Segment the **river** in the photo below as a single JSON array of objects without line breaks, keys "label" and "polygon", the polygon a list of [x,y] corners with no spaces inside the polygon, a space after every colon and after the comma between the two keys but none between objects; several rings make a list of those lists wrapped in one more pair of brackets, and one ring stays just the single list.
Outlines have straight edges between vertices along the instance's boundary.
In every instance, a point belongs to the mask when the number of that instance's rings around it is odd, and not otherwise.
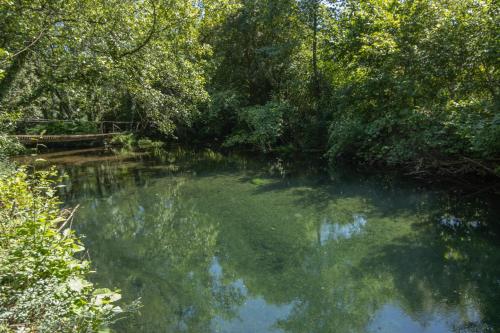
[{"label": "river", "polygon": [[117,322],[113,327],[119,332],[402,332],[500,332],[500,206],[497,198],[465,196],[437,187],[423,187],[418,183],[388,175],[369,175],[349,170],[335,171],[318,168],[315,163],[243,156],[235,154],[223,155],[209,150],[195,151],[174,148],[154,154],[108,151],[97,149],[59,152],[38,156],[47,160],[69,176],[61,193],[66,206],[80,205],[73,226],[82,237],[96,272],[90,279],[100,286],[120,289],[126,303],[140,298],[142,306],[139,312]]}]

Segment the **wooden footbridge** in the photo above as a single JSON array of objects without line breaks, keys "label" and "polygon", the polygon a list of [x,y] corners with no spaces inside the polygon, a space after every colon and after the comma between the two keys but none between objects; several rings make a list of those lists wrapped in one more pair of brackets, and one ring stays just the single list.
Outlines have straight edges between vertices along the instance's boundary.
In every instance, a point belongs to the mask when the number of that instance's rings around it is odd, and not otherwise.
[{"label": "wooden footbridge", "polygon": [[[45,134],[21,134],[11,135],[11,137],[15,137],[22,143],[27,145],[40,144],[76,143],[82,143],[103,142],[112,138],[115,136],[136,131],[138,127],[132,122],[110,121],[103,121],[99,122],[89,122],[99,129],[99,133],[85,134],[63,134],[59,135]],[[29,128],[29,125],[57,123],[75,123],[71,121],[67,121],[36,119],[38,120],[26,120],[18,123],[18,128]]]},{"label": "wooden footbridge", "polygon": [[111,138],[117,135],[123,134],[125,132],[119,132],[115,133],[93,134],[58,135],[11,135],[18,139],[21,143],[26,144],[32,144],[37,143],[44,144],[55,143],[78,142],[86,142],[103,141]]}]

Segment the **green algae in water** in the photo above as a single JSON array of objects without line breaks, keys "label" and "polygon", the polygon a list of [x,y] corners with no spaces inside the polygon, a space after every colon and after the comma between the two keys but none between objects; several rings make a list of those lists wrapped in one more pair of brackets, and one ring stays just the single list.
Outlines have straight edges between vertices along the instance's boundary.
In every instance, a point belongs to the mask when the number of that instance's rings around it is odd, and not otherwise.
[{"label": "green algae in water", "polygon": [[114,328],[120,332],[494,332],[500,330],[500,254],[496,235],[492,231],[500,216],[494,200],[486,198],[464,200],[440,190],[423,190],[410,183],[384,177],[375,178],[356,174],[326,175],[300,165],[275,166],[276,160],[260,161],[208,152],[199,153],[175,151],[161,160],[114,161],[101,156],[93,163],[87,154],[84,164],[67,164],[62,168],[72,176],[66,195],[68,204],[81,203],[75,223],[86,244],[97,272],[93,278],[96,283],[120,288],[125,299],[132,300],[140,298],[143,304],[142,312],[117,323]]}]

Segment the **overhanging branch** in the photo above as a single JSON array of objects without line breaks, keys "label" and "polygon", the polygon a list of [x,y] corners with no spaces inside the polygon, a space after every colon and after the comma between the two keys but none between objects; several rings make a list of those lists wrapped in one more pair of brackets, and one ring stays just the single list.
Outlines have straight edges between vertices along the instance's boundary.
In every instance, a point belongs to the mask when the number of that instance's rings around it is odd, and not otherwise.
[{"label": "overhanging branch", "polygon": [[126,51],[118,56],[117,58],[120,59],[133,54],[139,51],[149,43],[153,37],[156,31],[157,19],[156,6],[154,0],[150,0],[153,8],[153,23],[149,32],[145,40],[134,48],[130,50]]}]

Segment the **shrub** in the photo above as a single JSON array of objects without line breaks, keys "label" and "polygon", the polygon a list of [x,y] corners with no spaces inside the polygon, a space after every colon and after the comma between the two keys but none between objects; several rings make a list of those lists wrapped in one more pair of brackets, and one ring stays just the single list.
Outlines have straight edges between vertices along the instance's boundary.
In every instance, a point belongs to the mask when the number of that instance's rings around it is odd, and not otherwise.
[{"label": "shrub", "polygon": [[283,116],[288,113],[291,106],[285,103],[281,103],[272,101],[262,106],[254,106],[241,109],[238,114],[239,130],[225,141],[225,146],[242,145],[251,145],[263,151],[269,151],[277,142],[283,132]]},{"label": "shrub", "polygon": [[25,151],[25,147],[16,140],[11,138],[6,135],[2,134],[0,134],[0,159],[1,159],[7,156],[17,155]]},{"label": "shrub", "polygon": [[141,149],[150,149],[161,148],[164,146],[164,142],[158,141],[156,141],[146,138],[142,139],[139,139],[137,142],[137,147]]},{"label": "shrub", "polygon": [[65,227],[66,219],[61,213],[53,179],[55,175],[55,171],[42,171],[29,175],[24,168],[7,168],[0,175],[0,332],[91,332],[98,331],[105,325],[115,319],[122,309],[113,303],[121,298],[118,293],[105,289],[96,289],[86,278],[90,271],[90,266],[88,261],[77,258],[77,254],[85,249],[70,228]]},{"label": "shrub", "polygon": [[127,133],[129,134],[120,134],[113,136],[109,143],[114,146],[118,146],[128,148],[130,149],[136,145],[137,138],[131,133]]}]

